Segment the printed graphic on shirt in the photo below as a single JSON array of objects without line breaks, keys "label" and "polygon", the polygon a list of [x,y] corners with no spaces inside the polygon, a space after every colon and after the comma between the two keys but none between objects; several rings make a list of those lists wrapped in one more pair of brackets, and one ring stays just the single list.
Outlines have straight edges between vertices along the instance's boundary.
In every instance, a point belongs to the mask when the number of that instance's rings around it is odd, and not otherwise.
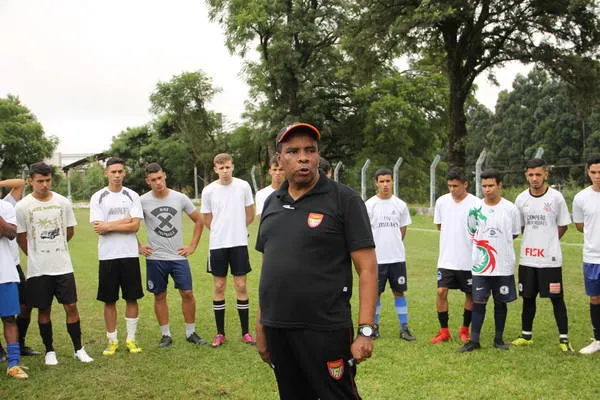
[{"label": "printed graphic on shirt", "polygon": [[157,218],[158,223],[154,231],[156,234],[162,237],[169,238],[173,237],[179,232],[175,226],[172,222],[173,217],[177,216],[177,211],[175,208],[168,206],[162,206],[158,207],[151,211],[152,215]]}]

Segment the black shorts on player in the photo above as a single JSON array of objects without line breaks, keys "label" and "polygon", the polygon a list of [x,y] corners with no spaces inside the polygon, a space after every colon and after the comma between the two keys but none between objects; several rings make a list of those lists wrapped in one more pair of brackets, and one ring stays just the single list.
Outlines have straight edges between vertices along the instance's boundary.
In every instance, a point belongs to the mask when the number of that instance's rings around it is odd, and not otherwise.
[{"label": "black shorts on player", "polygon": [[136,256],[129,258],[122,258],[107,260],[99,260],[99,283],[97,295],[97,300],[107,303],[113,303],[117,301],[119,297],[119,290],[121,288],[122,298],[126,300],[136,300],[144,297],[142,285],[139,260]]},{"label": "black shorts on player", "polygon": [[472,274],[470,270],[455,270],[442,268],[438,268],[437,275],[437,288],[459,289],[465,293],[472,293]]},{"label": "black shorts on player", "polygon": [[389,280],[390,287],[394,292],[401,293],[407,291],[407,281],[406,262],[396,262],[398,263],[378,264],[378,286],[379,294],[381,294],[385,291],[386,283]]},{"label": "black shorts on player", "polygon": [[475,275],[472,279],[472,297],[474,302],[479,303],[486,303],[491,293],[495,301],[507,303],[514,301],[517,297],[515,283],[513,275],[507,276],[483,276]]},{"label": "black shorts on player", "polygon": [[528,266],[519,265],[518,278],[518,287],[520,296],[530,298],[536,297],[538,293],[543,298],[558,298],[563,297],[562,267],[544,268],[536,268]]},{"label": "black shorts on player", "polygon": [[226,277],[228,272],[228,268],[231,267],[231,274],[235,276],[242,276],[248,274],[251,270],[249,259],[247,246],[235,246],[237,247],[214,249],[210,249],[209,258],[207,264],[207,272],[218,277]]},{"label": "black shorts on player", "polygon": [[32,308],[45,309],[50,308],[54,297],[55,297],[60,304],[73,304],[77,302],[76,284],[73,273],[58,275],[44,275],[33,277],[27,279],[27,306]]}]

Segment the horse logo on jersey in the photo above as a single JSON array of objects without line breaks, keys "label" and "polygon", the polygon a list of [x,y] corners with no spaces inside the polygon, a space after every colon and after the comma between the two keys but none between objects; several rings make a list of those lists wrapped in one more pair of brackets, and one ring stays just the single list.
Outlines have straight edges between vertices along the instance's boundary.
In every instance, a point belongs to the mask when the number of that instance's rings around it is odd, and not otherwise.
[{"label": "horse logo on jersey", "polygon": [[307,221],[309,227],[314,228],[318,227],[324,219],[324,215],[323,214],[315,213],[309,213]]},{"label": "horse logo on jersey", "polygon": [[327,362],[327,366],[329,374],[333,379],[337,380],[341,380],[343,376],[344,372],[344,364],[343,359],[339,359],[334,361],[329,361]]},{"label": "horse logo on jersey", "polygon": [[481,254],[482,258],[479,264],[472,267],[472,271],[477,273],[494,272],[496,265],[496,260],[495,256],[496,250],[493,246],[491,246],[487,240],[474,240],[474,243]]}]

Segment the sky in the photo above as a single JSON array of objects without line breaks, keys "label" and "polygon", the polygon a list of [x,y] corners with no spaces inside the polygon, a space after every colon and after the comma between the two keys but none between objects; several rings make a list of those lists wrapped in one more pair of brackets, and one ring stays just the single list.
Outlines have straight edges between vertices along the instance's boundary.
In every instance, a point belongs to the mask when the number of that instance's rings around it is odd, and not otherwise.
[{"label": "sky", "polygon": [[[97,153],[109,148],[112,138],[128,127],[143,125],[151,120],[149,97],[159,81],[166,81],[183,72],[201,70],[213,79],[213,85],[222,89],[207,108],[224,114],[226,123],[231,125],[242,122],[241,115],[249,92],[241,74],[243,60],[229,53],[224,44],[223,30],[218,24],[209,22],[204,0],[57,0],[0,0],[0,98],[13,93],[36,115],[48,135],[59,137],[58,151],[65,153]],[[479,101],[493,110],[499,90],[509,89],[516,73],[526,73],[527,68],[514,63],[496,72],[500,87],[490,86],[483,75],[477,79]]]}]

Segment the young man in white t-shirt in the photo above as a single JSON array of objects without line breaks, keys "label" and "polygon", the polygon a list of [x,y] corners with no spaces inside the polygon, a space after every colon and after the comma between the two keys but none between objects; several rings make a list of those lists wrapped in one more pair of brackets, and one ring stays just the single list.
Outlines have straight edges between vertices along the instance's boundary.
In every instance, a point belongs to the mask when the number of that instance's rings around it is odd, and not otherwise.
[{"label": "young man in white t-shirt", "polygon": [[133,191],[123,186],[123,181],[126,175],[124,160],[114,157],[107,160],[104,174],[107,178],[109,185],[93,194],[90,203],[90,220],[94,230],[99,236],[98,246],[99,264],[99,282],[97,300],[104,302],[104,316],[108,342],[104,355],[114,355],[119,346],[117,331],[117,314],[116,303],[119,297],[119,288],[123,297],[126,302],[125,315],[127,333],[126,348],[131,353],[139,353],[143,350],[136,343],[136,333],[139,314],[138,299],[143,297],[136,233],[143,218],[143,213],[139,195]]},{"label": "young man in white t-shirt", "polygon": [[522,335],[511,343],[516,346],[533,344],[532,334],[533,322],[536,311],[536,297],[539,292],[540,298],[550,298],[553,306],[554,314],[559,333],[559,345],[562,352],[573,355],[574,351],[568,339],[568,319],[562,280],[562,254],[559,240],[567,230],[571,220],[567,206],[562,194],[547,185],[548,171],[544,160],[538,158],[529,160],[526,164],[525,174],[529,187],[518,195],[515,202],[520,214],[522,237],[520,252],[520,261],[518,277],[518,290],[523,300],[522,315]]},{"label": "young man in white t-shirt", "polygon": [[249,301],[246,285],[246,276],[251,270],[247,248],[248,238],[247,226],[254,220],[254,203],[250,186],[246,181],[233,177],[234,164],[230,154],[222,153],[214,157],[214,170],[219,178],[204,188],[201,197],[201,211],[205,226],[210,229],[209,250],[209,257],[207,271],[213,275],[214,281],[214,288],[213,307],[217,329],[217,333],[212,343],[212,347],[220,347],[225,341],[224,317],[225,313],[225,292],[228,268],[231,267],[237,299],[237,308],[240,320],[242,333],[242,341],[248,344],[256,344],[249,331],[248,317],[249,311]]},{"label": "young man in white t-shirt", "polygon": [[586,293],[590,299],[590,314],[594,337],[591,343],[580,350],[580,354],[591,354],[600,351],[600,155],[594,155],[589,158],[586,164],[588,175],[593,185],[577,193],[573,201],[573,220],[578,231],[584,233],[583,264],[583,273]]},{"label": "young man in white t-shirt", "polygon": [[270,161],[270,164],[268,172],[271,178],[271,184],[268,186],[258,191],[255,196],[256,214],[259,218],[262,213],[264,203],[268,196],[270,195],[281,186],[282,183],[285,179],[284,171],[279,165],[276,156],[273,156]]},{"label": "young man in white t-shirt", "polygon": [[514,266],[516,259],[512,241],[520,232],[520,220],[518,211],[514,204],[501,197],[502,181],[502,176],[497,170],[489,169],[482,172],[481,177],[481,182],[484,198],[471,208],[466,221],[469,232],[473,239],[472,256],[472,288],[473,306],[471,339],[457,351],[461,353],[480,349],[480,333],[485,317],[487,302],[491,293],[494,299],[495,337],[492,345],[497,349],[506,350],[510,348],[503,342],[503,335],[507,314],[507,303],[516,300],[516,291],[514,279]]},{"label": "young man in white t-shirt", "polygon": [[465,293],[465,298],[462,324],[459,331],[459,337],[462,342],[467,342],[469,338],[469,326],[471,322],[472,310],[472,276],[471,272],[472,262],[472,241],[468,234],[465,223],[469,209],[480,199],[467,192],[468,185],[463,168],[454,167],[448,171],[447,178],[448,193],[437,199],[434,212],[434,222],[440,232],[439,253],[437,268],[437,283],[436,306],[440,328],[439,333],[429,342],[436,344],[450,340],[451,336],[448,326],[448,289],[459,289]]},{"label": "young man in white t-shirt", "polygon": [[408,225],[412,223],[409,210],[406,203],[394,195],[392,191],[393,184],[392,171],[386,168],[380,168],[375,173],[375,184],[377,188],[377,194],[365,202],[376,247],[376,255],[378,266],[378,286],[379,298],[376,306],[375,323],[379,324],[381,303],[380,296],[385,290],[386,282],[389,281],[394,297],[394,303],[398,319],[400,323],[400,339],[414,342],[415,338],[408,327],[408,311],[405,293],[407,289],[406,257],[403,242]]},{"label": "young man in white t-shirt", "polygon": [[32,308],[38,308],[38,327],[46,350],[45,365],[57,365],[58,361],[53,345],[53,338],[51,316],[51,308],[54,296],[62,304],[66,314],[66,323],[68,332],[74,347],[74,359],[87,363],[94,361],[82,346],[80,320],[77,304],[76,286],[68,244],[74,233],[74,228],[77,223],[69,200],[57,193],[51,191],[53,174],[52,168],[42,162],[31,165],[29,182],[33,192],[16,204],[17,232],[17,243],[27,258],[27,305]]}]

